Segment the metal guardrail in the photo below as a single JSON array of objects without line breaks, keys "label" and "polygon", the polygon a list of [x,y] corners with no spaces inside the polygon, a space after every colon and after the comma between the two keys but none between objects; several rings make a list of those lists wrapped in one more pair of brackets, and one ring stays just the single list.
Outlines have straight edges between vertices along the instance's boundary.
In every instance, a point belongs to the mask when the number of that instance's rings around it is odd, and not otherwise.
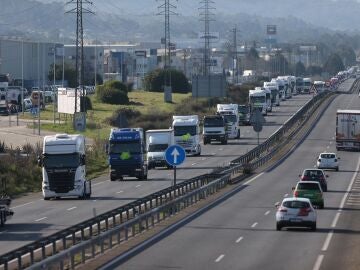
[{"label": "metal guardrail", "polygon": [[[166,207],[200,192],[209,187],[217,186],[216,191],[223,187],[221,179],[227,179],[225,187],[229,182],[231,174],[240,172],[249,163],[252,169],[260,166],[270,159],[276,152],[278,142],[284,142],[284,135],[289,134],[289,131],[294,128],[295,124],[306,120],[310,116],[312,112],[311,108],[315,109],[327,94],[323,93],[316,96],[308,102],[300,109],[274,133],[267,140],[244,155],[232,161],[228,167],[218,169],[215,173],[199,176],[179,183],[175,186],[167,188],[149,195],[143,198],[80,223],[49,236],[0,256],[0,266],[7,270],[10,262],[17,264],[17,270],[27,266],[43,266],[44,263],[57,261],[57,258],[68,258],[72,261],[71,256],[81,250],[82,263],[85,258],[83,247],[90,243],[95,246],[99,238],[105,239],[103,235],[107,235],[126,227],[139,221],[140,217],[148,216],[162,211],[164,216],[167,217]],[[95,257],[96,253],[93,248],[90,253]],[[149,227],[148,221],[146,218],[145,228]],[[118,237],[120,243],[122,233],[119,232]],[[37,263],[35,257],[40,258],[41,262]],[[100,246],[100,250],[104,251],[104,245]],[[183,208],[176,208],[174,213]],[[158,221],[164,220],[158,216]],[[152,217],[151,222],[153,227],[154,222]],[[128,230],[125,236],[129,237]],[[173,207],[170,207],[171,211],[174,211]],[[208,190],[204,193],[208,194]],[[109,240],[111,245],[112,240]]]},{"label": "metal guardrail", "polygon": [[221,189],[227,186],[230,179],[230,175],[226,175],[208,184],[190,192],[183,196],[175,199],[163,205],[153,209],[134,218],[93,238],[87,240],[44,260],[29,267],[30,270],[41,269],[65,269],[69,268],[74,269],[76,262],[76,258],[83,263],[90,259],[92,259],[99,254],[103,254],[106,250],[110,249],[115,245],[120,245],[125,242],[130,238],[135,236],[163,221],[179,212],[183,209],[195,204],[199,201],[204,199],[219,191]]}]

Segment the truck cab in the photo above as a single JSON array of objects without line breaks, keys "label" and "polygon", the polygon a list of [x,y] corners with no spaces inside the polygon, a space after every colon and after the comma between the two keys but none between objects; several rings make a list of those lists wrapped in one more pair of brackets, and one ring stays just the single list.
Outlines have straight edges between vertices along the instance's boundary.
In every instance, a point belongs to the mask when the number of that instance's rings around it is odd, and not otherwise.
[{"label": "truck cab", "polygon": [[183,147],[186,153],[189,154],[198,156],[201,155],[200,136],[200,124],[199,120],[198,115],[186,115],[184,116],[173,116],[172,128],[174,131],[174,137],[175,143]]},{"label": "truck cab", "polygon": [[227,134],[229,139],[239,139],[240,137],[239,119],[238,108],[238,104],[217,104],[217,114],[222,115],[224,118],[227,125]]},{"label": "truck cab", "polygon": [[164,167],[171,168],[171,166],[166,162],[165,157],[165,152],[168,147],[174,144],[174,131],[171,129],[160,129],[156,130],[148,130],[145,132],[146,136],[147,163],[147,165],[149,170],[156,167]]},{"label": "truck cab", "polygon": [[44,139],[42,155],[38,158],[38,163],[42,168],[43,181],[42,182],[42,191],[44,200],[49,200],[50,198],[69,197],[89,198],[91,195],[91,182],[86,179],[85,156],[85,139],[83,135],[56,134],[51,136],[45,136]]},{"label": "truck cab", "polygon": [[241,104],[239,105],[238,105],[239,123],[239,125],[250,125],[250,121],[251,113],[250,106],[246,104]]},{"label": "truck cab", "polygon": [[279,86],[278,83],[274,82],[264,82],[264,87],[265,89],[269,89],[271,92],[271,102],[272,106],[279,106],[280,104]]},{"label": "truck cab", "polygon": [[303,81],[303,93],[305,94],[309,94],[311,89],[311,82],[312,84],[311,78],[304,78]]},{"label": "truck cab", "polygon": [[267,109],[266,92],[262,89],[257,88],[257,89],[249,91],[249,102],[251,107],[251,111],[258,110],[263,114],[261,115],[267,115]]},{"label": "truck cab", "polygon": [[203,141],[204,145],[205,145],[212,142],[213,141],[218,141],[222,143],[223,144],[227,144],[228,134],[227,136],[226,129],[226,123],[224,117],[220,115],[213,115],[209,116],[205,116],[203,120]]},{"label": "truck cab", "polygon": [[142,128],[120,128],[122,129],[113,128],[110,133],[109,140],[107,147],[108,158],[110,170],[110,180],[114,181],[117,179],[123,180],[123,176],[135,177],[142,180],[146,180],[148,175],[148,170],[146,160],[146,154],[144,134]]}]

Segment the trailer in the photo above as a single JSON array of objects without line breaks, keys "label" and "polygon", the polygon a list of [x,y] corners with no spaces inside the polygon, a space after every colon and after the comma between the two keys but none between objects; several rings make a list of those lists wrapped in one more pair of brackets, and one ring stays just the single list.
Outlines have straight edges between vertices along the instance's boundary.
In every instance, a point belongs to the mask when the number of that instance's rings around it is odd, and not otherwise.
[{"label": "trailer", "polygon": [[336,116],[336,150],[353,150],[360,151],[360,110],[338,110]]}]

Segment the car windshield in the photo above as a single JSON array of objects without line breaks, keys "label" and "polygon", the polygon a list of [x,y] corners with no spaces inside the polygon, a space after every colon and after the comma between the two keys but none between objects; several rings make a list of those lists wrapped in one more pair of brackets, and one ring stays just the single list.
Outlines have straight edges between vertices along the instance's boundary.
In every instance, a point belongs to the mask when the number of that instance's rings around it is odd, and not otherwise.
[{"label": "car windshield", "polygon": [[299,190],[316,190],[316,191],[320,190],[319,185],[320,184],[314,183],[298,183],[297,188]]},{"label": "car windshield", "polygon": [[317,177],[324,176],[323,171],[319,170],[307,170],[306,171],[305,170],[303,174],[304,176],[313,177]]},{"label": "car windshield", "polygon": [[190,136],[195,136],[196,134],[196,126],[174,126],[174,135],[177,136],[182,136],[188,134],[192,135]]},{"label": "car windshield", "polygon": [[148,148],[148,152],[163,152],[168,148],[168,144],[150,144]]},{"label": "car windshield", "polygon": [[45,155],[43,160],[44,164],[44,167],[48,169],[51,168],[75,168],[79,166],[80,162],[80,158],[79,154],[75,153],[71,154],[63,154],[49,155]]},{"label": "car windshield", "polygon": [[127,152],[133,154],[137,154],[141,153],[141,145],[139,141],[134,141],[128,142],[124,141],[126,142],[110,142],[109,149],[109,153],[112,154],[120,154],[124,152]]},{"label": "car windshield", "polygon": [[326,159],[334,159],[335,157],[335,155],[333,154],[321,154],[320,157]]},{"label": "car windshield", "polygon": [[283,206],[287,208],[292,208],[296,209],[303,208],[309,208],[310,206],[311,205],[307,202],[301,201],[297,201],[293,200],[295,201],[287,201],[283,202]]}]

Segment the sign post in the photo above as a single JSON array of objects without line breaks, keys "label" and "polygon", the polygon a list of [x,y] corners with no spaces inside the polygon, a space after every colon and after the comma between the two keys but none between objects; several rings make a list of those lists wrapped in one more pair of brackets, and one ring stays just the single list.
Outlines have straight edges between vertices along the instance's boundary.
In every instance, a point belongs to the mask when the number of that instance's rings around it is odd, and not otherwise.
[{"label": "sign post", "polygon": [[186,154],[185,149],[178,145],[170,145],[165,152],[165,159],[167,163],[173,167],[174,171],[174,177],[173,184],[175,187],[176,183],[176,167],[184,162],[186,157]]},{"label": "sign post", "polygon": [[256,133],[257,131],[257,142],[259,146],[259,134],[262,130],[264,122],[265,124],[265,119],[260,111],[261,110],[256,109],[252,114],[250,119],[251,125],[252,123],[253,129]]}]

